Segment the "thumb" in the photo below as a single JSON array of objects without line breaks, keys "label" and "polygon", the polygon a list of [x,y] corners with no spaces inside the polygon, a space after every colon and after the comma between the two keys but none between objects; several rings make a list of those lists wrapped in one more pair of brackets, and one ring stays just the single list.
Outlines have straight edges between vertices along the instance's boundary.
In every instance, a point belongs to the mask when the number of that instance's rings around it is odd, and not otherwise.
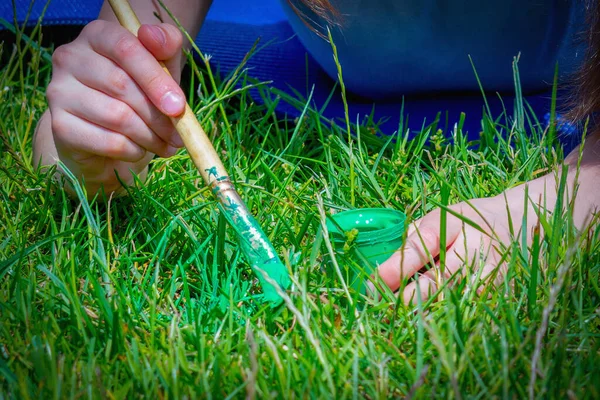
[{"label": "thumb", "polygon": [[179,82],[181,72],[182,52],[182,48],[183,38],[181,32],[175,26],[165,23],[155,25],[142,25],[138,31],[138,39],[156,59],[163,62],[169,70],[175,80]]}]

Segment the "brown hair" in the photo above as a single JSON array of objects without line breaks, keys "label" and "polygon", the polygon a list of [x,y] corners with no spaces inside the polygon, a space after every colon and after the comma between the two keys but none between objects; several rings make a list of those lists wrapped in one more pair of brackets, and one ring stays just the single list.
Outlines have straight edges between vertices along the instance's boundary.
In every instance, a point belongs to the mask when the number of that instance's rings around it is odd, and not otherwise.
[{"label": "brown hair", "polygon": [[583,122],[586,118],[591,117],[593,113],[600,111],[600,0],[591,0],[586,3],[587,12],[588,28],[585,39],[588,45],[585,60],[575,80],[575,95],[573,99],[573,106],[570,115],[571,119],[577,122]]},{"label": "brown hair", "polygon": [[[309,28],[322,37],[327,38],[326,28],[330,26],[339,25],[341,20],[341,16],[338,10],[327,0],[286,0],[292,9],[298,16]],[[322,22],[320,23],[314,17]],[[325,23],[324,27],[321,23]]]}]

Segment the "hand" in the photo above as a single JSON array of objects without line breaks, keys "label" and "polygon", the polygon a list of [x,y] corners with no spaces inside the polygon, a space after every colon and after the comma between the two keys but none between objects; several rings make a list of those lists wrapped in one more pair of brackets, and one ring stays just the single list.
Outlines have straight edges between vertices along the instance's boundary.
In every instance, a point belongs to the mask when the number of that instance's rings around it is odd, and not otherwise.
[{"label": "hand", "polygon": [[[166,157],[174,154],[183,144],[168,116],[177,116],[183,112],[185,105],[185,97],[178,83],[180,72],[182,36],[176,27],[168,24],[144,25],[140,28],[137,38],[117,23],[97,20],[87,25],[77,39],[71,43],[57,48],[53,56],[53,75],[47,90],[47,95],[51,117],[51,128],[58,157],[78,177],[84,176],[88,191],[94,192],[102,185],[109,193],[120,187],[115,171],[128,183],[132,183],[131,172],[143,173],[154,154]],[[174,79],[162,69],[157,60],[164,61]]]},{"label": "hand", "polygon": [[[508,226],[508,214],[505,200],[500,196],[495,197],[476,199],[451,206],[447,212],[446,247],[446,257],[443,271],[438,258],[440,254],[440,223],[441,209],[436,209],[410,225],[405,246],[377,268],[380,278],[394,291],[398,290],[402,281],[415,275],[418,271],[422,271],[419,277],[406,285],[401,295],[405,304],[417,301],[417,289],[419,289],[422,302],[426,300],[437,291],[441,284],[452,277],[475,280],[479,269],[479,278],[481,283],[488,282],[501,283],[505,265],[501,259],[503,245],[510,243],[511,236]],[[529,215],[531,220],[536,219],[533,210]],[[428,265],[435,265],[426,271],[421,270]],[[523,211],[516,210],[520,218]],[[472,222],[473,226],[463,220]]]},{"label": "hand", "polygon": [[[554,173],[511,189],[495,197],[476,199],[451,206],[447,212],[447,224],[445,246],[447,250],[444,269],[436,259],[440,253],[440,209],[436,209],[411,225],[404,247],[378,267],[379,278],[393,291],[399,290],[402,281],[414,276],[418,271],[422,272],[417,279],[407,284],[400,295],[405,304],[416,303],[418,294],[424,302],[446,281],[451,278],[470,280],[469,284],[480,293],[488,285],[497,285],[503,282],[506,263],[503,258],[504,250],[515,238],[519,238],[525,207],[525,185],[529,185],[526,232],[529,245],[531,240],[533,229],[538,223],[538,218],[534,208],[543,209],[536,204],[545,204],[546,208],[553,212],[557,197],[557,183]],[[583,189],[577,196],[575,204],[574,222],[580,229],[588,223],[600,204],[600,193]],[[594,162],[582,167],[579,179],[579,186],[585,188],[597,188],[600,183],[600,163]],[[573,194],[575,167],[571,165],[567,181],[568,192]],[[429,269],[422,271],[428,264],[433,266]],[[514,231],[511,235],[510,225],[511,221]]]}]

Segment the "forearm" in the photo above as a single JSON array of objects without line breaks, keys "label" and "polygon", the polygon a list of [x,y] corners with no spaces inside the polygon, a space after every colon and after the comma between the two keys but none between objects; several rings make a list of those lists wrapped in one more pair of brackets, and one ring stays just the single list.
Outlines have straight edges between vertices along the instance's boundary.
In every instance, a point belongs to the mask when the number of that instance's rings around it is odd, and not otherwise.
[{"label": "forearm", "polygon": [[[568,168],[564,197],[564,207],[574,200],[573,215],[575,225],[580,229],[584,228],[586,224],[590,222],[593,214],[599,212],[600,202],[600,130],[594,134],[587,137],[583,147],[579,146],[567,156],[561,168],[544,176],[529,182],[529,197],[531,202],[545,206],[550,211],[554,210],[558,190],[563,168]],[[517,204],[519,200],[514,202]]]},{"label": "forearm", "polygon": [[567,156],[565,163],[569,169],[568,181],[571,195],[577,187],[574,211],[574,219],[577,226],[581,228],[590,221],[594,213],[600,212],[600,129],[596,133],[586,138],[583,148],[579,147]]}]

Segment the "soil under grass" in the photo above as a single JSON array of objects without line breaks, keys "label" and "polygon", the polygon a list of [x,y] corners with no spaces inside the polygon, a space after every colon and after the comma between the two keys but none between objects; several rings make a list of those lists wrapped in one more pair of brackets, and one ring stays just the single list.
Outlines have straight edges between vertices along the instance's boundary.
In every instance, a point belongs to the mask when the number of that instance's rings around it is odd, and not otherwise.
[{"label": "soil under grass", "polygon": [[0,89],[0,398],[208,398],[243,397],[274,398],[503,397],[600,398],[600,230],[593,228],[581,235],[573,228],[568,216],[548,219],[548,228],[533,249],[523,245],[519,236],[508,247],[508,281],[480,297],[463,283],[447,287],[425,305],[405,306],[390,295],[378,301],[364,299],[350,288],[348,293],[327,260],[326,249],[315,249],[315,238],[324,214],[360,207],[389,207],[405,211],[415,219],[445,202],[444,187],[449,189],[448,203],[493,195],[552,170],[563,156],[522,103],[511,115],[485,116],[479,143],[467,142],[460,120],[451,132],[441,132],[434,121],[410,142],[402,125],[393,140],[377,137],[378,126],[371,121],[350,128],[353,136],[309,108],[301,119],[292,122],[274,113],[274,102],[281,100],[260,86],[265,104],[253,103],[245,89],[237,89],[244,75],[222,81],[192,63],[187,92],[242,195],[294,276],[288,303],[274,310],[253,301],[251,295],[260,290],[211,194],[183,150],[172,159],[154,159],[147,182],[129,188],[127,198],[70,199],[53,178],[53,169],[36,169],[31,158],[31,142],[36,122],[46,106],[44,91],[51,73],[47,50],[34,48],[31,43],[18,38],[14,47],[1,46]]}]

